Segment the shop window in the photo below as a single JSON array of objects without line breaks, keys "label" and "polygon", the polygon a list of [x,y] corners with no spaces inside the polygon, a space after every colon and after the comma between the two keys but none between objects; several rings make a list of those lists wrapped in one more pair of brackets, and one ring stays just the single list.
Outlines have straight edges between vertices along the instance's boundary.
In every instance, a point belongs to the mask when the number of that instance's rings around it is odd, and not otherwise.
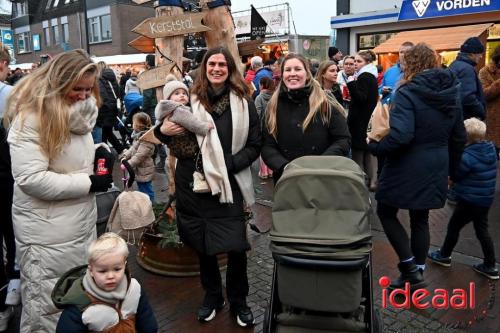
[{"label": "shop window", "polygon": [[62,34],[63,34],[62,38],[64,43],[69,43],[69,25],[68,23],[64,23],[63,25],[62,23]]},{"label": "shop window", "polygon": [[54,45],[58,45],[60,42],[59,27],[57,25],[53,25],[55,26],[52,26],[52,31],[53,43]]},{"label": "shop window", "polygon": [[371,49],[381,44],[397,33],[393,32],[390,32],[392,33],[383,33],[373,34],[359,35],[358,38],[358,50],[367,49]]},{"label": "shop window", "polygon": [[42,30],[44,30],[44,34],[45,46],[47,46],[47,47],[51,45],[50,32],[50,31],[49,27],[47,27]]},{"label": "shop window", "polygon": [[16,35],[17,44],[18,48],[18,53],[26,53],[31,51],[31,46],[30,48],[31,43],[30,36],[30,32],[24,32],[26,33],[21,33]]},{"label": "shop window", "polygon": [[15,18],[18,17],[24,16],[28,14],[28,5],[26,1],[19,1],[21,2],[16,2],[14,7],[14,11],[13,15]]},{"label": "shop window", "polygon": [[90,43],[96,43],[108,41],[112,40],[111,22],[111,18],[109,14],[105,15],[94,17],[88,19],[88,30],[89,28],[88,34]]}]

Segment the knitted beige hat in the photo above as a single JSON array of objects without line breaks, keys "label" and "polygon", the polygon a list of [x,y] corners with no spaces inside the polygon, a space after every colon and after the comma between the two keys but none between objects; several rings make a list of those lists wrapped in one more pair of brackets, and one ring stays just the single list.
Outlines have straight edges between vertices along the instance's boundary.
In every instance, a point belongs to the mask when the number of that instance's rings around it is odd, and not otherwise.
[{"label": "knitted beige hat", "polygon": [[166,83],[163,89],[163,99],[168,100],[175,90],[180,89],[181,89],[185,90],[189,97],[189,91],[186,85],[184,84],[176,78],[173,74],[169,74],[166,78]]}]

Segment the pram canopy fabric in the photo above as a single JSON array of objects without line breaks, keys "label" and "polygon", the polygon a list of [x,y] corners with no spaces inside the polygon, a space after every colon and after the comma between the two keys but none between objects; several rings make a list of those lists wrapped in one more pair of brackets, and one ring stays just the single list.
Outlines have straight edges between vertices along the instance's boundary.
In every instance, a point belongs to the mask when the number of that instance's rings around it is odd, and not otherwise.
[{"label": "pram canopy fabric", "polygon": [[347,258],[362,257],[371,251],[371,225],[372,211],[368,189],[365,184],[365,175],[356,163],[347,158],[336,156],[306,156],[297,159],[288,164],[275,188],[274,201],[272,216],[273,221],[270,235],[272,252],[283,254],[324,256],[337,258],[342,257]]}]

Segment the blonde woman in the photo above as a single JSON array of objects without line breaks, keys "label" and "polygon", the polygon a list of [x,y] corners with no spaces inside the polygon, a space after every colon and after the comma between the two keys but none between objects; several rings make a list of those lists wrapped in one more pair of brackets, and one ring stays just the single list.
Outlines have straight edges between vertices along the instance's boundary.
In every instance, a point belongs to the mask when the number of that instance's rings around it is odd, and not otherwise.
[{"label": "blonde woman", "polygon": [[5,125],[9,130],[8,139],[12,161],[12,171],[15,182],[14,188],[13,221],[21,275],[21,292],[23,303],[20,332],[55,332],[59,313],[52,303],[51,292],[58,278],[70,267],[86,264],[86,249],[95,238],[96,204],[93,192],[106,191],[112,181],[111,174],[98,176],[93,175],[95,150],[91,133],[97,117],[99,96],[97,67],[83,50],[74,50],[59,55],[20,81],[14,88],[8,103]]},{"label": "blonde woman", "polygon": [[317,81],[312,77],[307,60],[303,56],[295,54],[289,54],[281,64],[282,79],[268,104],[263,131],[264,143],[261,154],[264,161],[273,171],[273,177],[275,181],[279,179],[286,164],[299,157],[307,155],[336,155],[347,156],[350,146],[350,136],[344,116],[342,106],[331,96],[325,92]]},{"label": "blonde woman", "polygon": [[339,68],[336,62],[332,61],[324,61],[320,63],[318,70],[316,74],[316,79],[324,90],[331,93],[342,106],[344,103],[342,96],[342,92],[340,86],[337,81],[339,72]]}]

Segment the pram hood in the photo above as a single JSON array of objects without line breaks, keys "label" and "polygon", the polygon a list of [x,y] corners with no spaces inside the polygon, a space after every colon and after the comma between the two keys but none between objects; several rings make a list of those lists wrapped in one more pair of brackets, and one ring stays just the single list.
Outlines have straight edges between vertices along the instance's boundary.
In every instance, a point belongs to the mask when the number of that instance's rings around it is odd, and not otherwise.
[{"label": "pram hood", "polygon": [[274,203],[272,211],[271,248],[273,252],[284,254],[314,254],[320,256],[332,256],[336,257],[344,255],[354,257],[368,253],[371,249],[371,235],[370,222],[372,215],[372,210],[368,190],[364,181],[364,174],[357,164],[351,160],[343,157],[333,156],[305,156],[297,159],[288,164],[275,188]]}]

